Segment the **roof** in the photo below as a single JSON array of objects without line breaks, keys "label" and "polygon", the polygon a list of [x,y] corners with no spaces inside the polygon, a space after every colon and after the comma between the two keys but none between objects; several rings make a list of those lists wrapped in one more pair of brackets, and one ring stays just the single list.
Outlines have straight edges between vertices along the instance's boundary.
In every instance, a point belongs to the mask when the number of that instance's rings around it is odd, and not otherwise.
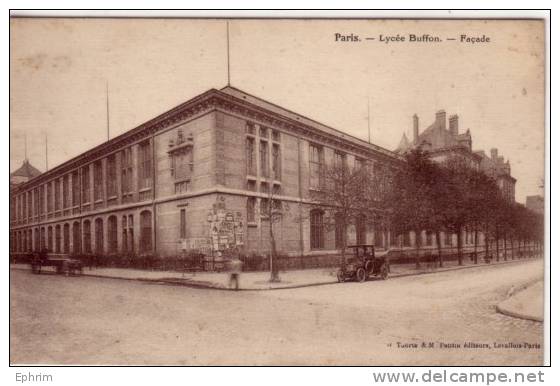
[{"label": "roof", "polygon": [[23,162],[22,166],[10,174],[10,176],[26,177],[30,179],[35,177],[41,174],[41,173],[38,169],[31,165],[27,159],[26,158]]},{"label": "roof", "polygon": [[399,153],[403,153],[407,150],[408,150],[411,144],[406,135],[404,132],[399,143],[395,151],[395,152]]},{"label": "roof", "polygon": [[340,130],[336,129],[304,116],[250,94],[244,91],[228,85],[225,87],[219,90],[221,92],[253,104],[289,118],[311,127],[346,140],[360,146],[364,146],[395,159],[400,159],[400,156],[389,150],[349,134]]}]

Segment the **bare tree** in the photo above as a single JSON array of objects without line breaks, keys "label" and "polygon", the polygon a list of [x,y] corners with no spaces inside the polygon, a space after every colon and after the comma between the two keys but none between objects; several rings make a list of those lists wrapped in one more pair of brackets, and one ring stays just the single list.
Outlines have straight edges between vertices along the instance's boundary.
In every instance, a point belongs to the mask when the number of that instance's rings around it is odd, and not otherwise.
[{"label": "bare tree", "polygon": [[281,201],[279,192],[276,189],[274,185],[268,187],[267,198],[261,198],[259,210],[261,221],[267,221],[269,224],[270,250],[270,270],[271,274],[270,278],[270,282],[280,282],[277,245],[276,240],[275,224],[281,223],[283,219],[290,215],[290,207],[287,202]]},{"label": "bare tree", "polygon": [[345,266],[345,252],[348,242],[347,238],[348,226],[355,222],[358,217],[363,214],[363,205],[365,198],[366,175],[364,168],[351,168],[344,162],[331,165],[325,165],[321,172],[321,181],[320,188],[312,191],[311,197],[312,203],[312,209],[317,209],[323,211],[324,225],[326,231],[334,230],[336,234],[338,247],[341,254],[341,266]]}]

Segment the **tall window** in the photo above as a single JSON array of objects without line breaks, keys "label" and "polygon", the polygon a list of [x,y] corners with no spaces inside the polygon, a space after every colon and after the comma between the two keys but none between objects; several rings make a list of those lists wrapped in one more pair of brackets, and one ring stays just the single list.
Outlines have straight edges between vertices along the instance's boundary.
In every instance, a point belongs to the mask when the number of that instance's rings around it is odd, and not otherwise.
[{"label": "tall window", "polygon": [[320,249],[324,248],[324,241],[323,212],[319,210],[312,210],[310,218],[310,243],[311,249]]},{"label": "tall window", "polygon": [[128,218],[128,227],[129,233],[128,238],[129,246],[128,248],[133,254],[135,249],[134,240],[134,220],[133,215],[129,215]]},{"label": "tall window", "polygon": [[340,168],[345,167],[346,165],[346,156],[344,153],[336,151],[334,155],[335,167]]},{"label": "tall window", "polygon": [[106,170],[107,176],[106,184],[107,186],[107,193],[108,197],[113,197],[117,195],[117,177],[116,162],[116,158],[114,154],[108,156],[106,164],[107,172]]},{"label": "tall window", "polygon": [[80,183],[79,172],[75,170],[72,174],[72,206],[76,206],[80,204],[80,192],[81,194],[80,187]]},{"label": "tall window", "polygon": [[55,251],[56,253],[60,253],[61,251],[61,227],[60,225],[56,225],[55,228]]},{"label": "tall window", "polygon": [[45,193],[46,185],[42,185],[40,186],[39,187],[39,212],[41,215],[45,213]]},{"label": "tall window", "polygon": [[54,201],[55,211],[57,211],[61,209],[61,204],[60,185],[60,180],[58,179],[57,178],[54,182]]},{"label": "tall window", "polygon": [[260,155],[260,160],[261,176],[266,177],[270,176],[269,175],[269,162],[268,143],[267,141],[261,140],[259,149]]},{"label": "tall window", "polygon": [[432,246],[433,244],[433,233],[428,231],[426,233],[426,245],[428,246]]},{"label": "tall window", "polygon": [[95,220],[95,252],[99,254],[103,254],[104,234],[103,225],[103,221],[100,217]]},{"label": "tall window", "polygon": [[247,170],[247,174],[252,175],[256,175],[255,149],[255,139],[252,137],[247,137],[246,140],[246,154]]},{"label": "tall window", "polygon": [[83,249],[85,253],[90,253],[92,252],[91,243],[91,224],[90,220],[85,220],[83,224]]},{"label": "tall window", "polygon": [[152,252],[152,216],[151,212],[146,210],[146,211],[141,212],[140,217],[140,252]]},{"label": "tall window", "polygon": [[67,174],[68,175],[64,175],[62,182],[62,187],[63,193],[62,191],[63,199],[63,207],[66,208],[70,207],[70,202],[69,183],[69,175]]},{"label": "tall window", "polygon": [[255,211],[256,201],[254,197],[248,197],[247,200],[247,222],[255,222]]},{"label": "tall window", "polygon": [[359,244],[365,244],[366,240],[366,229],[365,220],[363,216],[358,216],[356,219],[356,243]]},{"label": "tall window", "polygon": [[355,157],[355,167],[357,170],[361,170],[365,168],[366,166],[366,161],[364,159]]},{"label": "tall window", "polygon": [[48,184],[47,182],[47,212],[49,213],[53,211],[53,191],[52,193],[53,187],[53,182],[49,182]]},{"label": "tall window", "polygon": [[281,154],[280,145],[278,144],[273,144],[272,149],[272,167],[273,171],[274,179],[280,181],[281,179]]},{"label": "tall window", "polygon": [[121,226],[122,230],[121,231],[122,237],[121,248],[123,252],[127,252],[128,248],[128,235],[127,216],[125,215],[123,216],[122,217]]},{"label": "tall window", "polygon": [[89,203],[90,201],[90,166],[88,165],[82,168],[82,195],[83,203]]},{"label": "tall window", "polygon": [[185,209],[181,209],[180,212],[180,237],[181,239],[185,239],[187,237],[186,220],[186,211]]},{"label": "tall window", "polygon": [[77,221],[73,223],[72,235],[73,233],[73,253],[81,253],[81,229],[80,222]]},{"label": "tall window", "polygon": [[409,231],[405,231],[403,234],[403,246],[408,247],[412,246],[411,245],[410,231],[409,233]]},{"label": "tall window", "polygon": [[324,159],[323,156],[323,148],[316,145],[310,144],[309,148],[310,152],[309,164],[310,168],[309,172],[310,174],[310,179],[309,184],[311,188],[320,188],[322,184],[322,175]]},{"label": "tall window", "polygon": [[121,152],[121,194],[126,195],[132,192],[132,150],[130,147],[125,149]]},{"label": "tall window", "polygon": [[118,249],[117,232],[117,217],[113,215],[108,218],[108,249],[109,253],[116,253]]},{"label": "tall window", "polygon": [[69,253],[70,251],[70,226],[67,222],[63,227],[63,253]]},{"label": "tall window", "polygon": [[94,163],[93,167],[94,171],[93,170],[94,176],[93,174],[94,180],[94,201],[102,200],[103,198],[103,190],[104,188],[103,183],[103,179],[102,162],[103,161],[99,160]]},{"label": "tall window", "polygon": [[452,234],[449,232],[445,232],[445,245],[450,246],[452,245]]},{"label": "tall window", "polygon": [[147,188],[152,186],[152,155],[151,144],[150,140],[142,142],[139,146],[138,162],[139,178],[139,189]]},{"label": "tall window", "polygon": [[342,247],[344,243],[345,232],[345,228],[343,223],[341,215],[336,215],[335,218],[335,248],[342,248]]},{"label": "tall window", "polygon": [[39,192],[39,188],[35,188],[33,191],[34,209],[34,215],[37,216],[39,215],[40,201]]},{"label": "tall window", "polygon": [[380,227],[376,227],[374,233],[374,243],[376,247],[383,247],[383,233]]}]

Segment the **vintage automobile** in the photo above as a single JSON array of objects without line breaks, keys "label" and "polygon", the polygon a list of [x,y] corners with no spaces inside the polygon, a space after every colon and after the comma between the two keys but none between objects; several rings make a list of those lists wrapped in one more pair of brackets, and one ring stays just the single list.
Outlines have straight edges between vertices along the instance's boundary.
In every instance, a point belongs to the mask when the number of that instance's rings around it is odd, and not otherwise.
[{"label": "vintage automobile", "polygon": [[51,266],[56,268],[56,274],[65,274],[66,276],[73,275],[82,274],[83,266],[82,261],[63,256],[59,257],[50,257],[47,250],[43,250],[32,254],[31,265],[32,273],[36,274],[40,274],[43,267]]},{"label": "vintage automobile", "polygon": [[346,247],[352,250],[352,256],[346,259],[346,263],[337,271],[337,278],[339,282],[343,282],[353,280],[360,282],[367,280],[369,276],[378,276],[384,280],[388,279],[389,265],[384,255],[380,255],[376,256],[374,245],[363,244],[361,245],[353,245]]}]

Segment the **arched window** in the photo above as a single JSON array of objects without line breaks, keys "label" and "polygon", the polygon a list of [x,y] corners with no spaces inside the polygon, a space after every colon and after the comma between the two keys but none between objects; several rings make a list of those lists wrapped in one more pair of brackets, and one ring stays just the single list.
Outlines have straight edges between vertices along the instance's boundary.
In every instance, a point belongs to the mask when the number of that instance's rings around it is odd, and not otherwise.
[{"label": "arched window", "polygon": [[118,251],[117,228],[117,217],[113,215],[108,218],[108,249],[109,253],[115,253]]},{"label": "arched window", "polygon": [[90,253],[92,252],[91,245],[91,224],[90,220],[85,220],[83,223],[83,249],[85,253]]},{"label": "arched window", "polygon": [[61,227],[60,225],[56,225],[55,228],[55,253],[60,253],[61,251]]},{"label": "arched window", "polygon": [[70,227],[68,223],[65,223],[63,227],[63,253],[69,253],[70,251]]},{"label": "arched window", "polygon": [[311,249],[320,249],[324,248],[324,228],[323,219],[324,213],[320,210],[312,210],[310,214],[310,245]]},{"label": "arched window", "polygon": [[122,230],[122,250],[123,252],[127,252],[128,248],[128,236],[127,238],[128,232],[127,221],[127,217],[125,214],[122,218],[121,224]]},{"label": "arched window", "polygon": [[98,255],[103,253],[104,236],[103,223],[103,219],[99,218],[98,217],[95,221],[95,251]]},{"label": "arched window", "polygon": [[134,253],[135,249],[134,238],[134,219],[133,215],[129,215],[128,218],[128,250],[133,253]]},{"label": "arched window", "polygon": [[42,227],[40,231],[40,248],[41,250],[45,248],[46,248],[46,231],[45,227]]},{"label": "arched window", "polygon": [[40,248],[40,230],[39,228],[35,228],[34,231],[33,250],[39,250]]},{"label": "arched window", "polygon": [[152,252],[152,216],[151,212],[146,210],[146,211],[141,212],[140,217],[140,252]]},{"label": "arched window", "polygon": [[80,222],[77,221],[73,223],[72,231],[73,241],[72,246],[73,244],[73,253],[77,253],[75,254],[81,253],[81,227]]},{"label": "arched window", "polygon": [[50,253],[51,252],[53,251],[53,231],[52,226],[49,226],[47,230],[47,247]]}]

